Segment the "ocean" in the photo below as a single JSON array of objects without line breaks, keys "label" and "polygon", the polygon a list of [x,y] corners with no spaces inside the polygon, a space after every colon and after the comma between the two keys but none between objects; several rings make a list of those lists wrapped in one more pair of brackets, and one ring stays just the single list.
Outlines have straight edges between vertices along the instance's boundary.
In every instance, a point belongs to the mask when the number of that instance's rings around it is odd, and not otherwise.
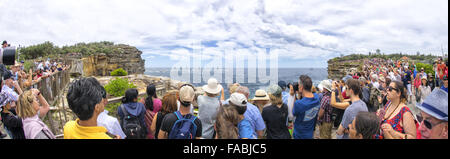
[{"label": "ocean", "polygon": [[[308,75],[313,80],[313,84],[316,86],[323,80],[327,79],[328,73],[326,68],[278,68],[278,80],[280,81],[282,80],[288,83],[298,82],[299,76],[302,75]],[[254,98],[254,93],[259,89],[266,89],[270,84],[269,82],[265,83],[248,83],[248,70],[244,68],[244,76],[245,82],[239,82],[240,84],[249,88],[250,92],[250,98]],[[171,76],[171,68],[146,68],[145,75],[157,76],[170,77],[171,79],[180,80],[172,77]],[[188,82],[193,84],[194,86],[199,87],[206,85],[208,79],[204,79],[199,83],[192,83],[194,74],[191,70],[190,81],[181,80],[184,82]],[[221,84],[225,89],[225,98],[228,98],[229,94],[228,93],[228,84],[222,83]],[[225,71],[223,71],[223,79],[217,79],[220,81],[224,81],[225,75]],[[236,82],[236,73],[234,73],[233,82]],[[270,72],[268,68],[266,72]],[[200,77],[201,75],[196,74]],[[237,76],[242,76],[241,74]],[[233,70],[236,72],[236,69]],[[178,73],[181,75],[181,72]]]}]

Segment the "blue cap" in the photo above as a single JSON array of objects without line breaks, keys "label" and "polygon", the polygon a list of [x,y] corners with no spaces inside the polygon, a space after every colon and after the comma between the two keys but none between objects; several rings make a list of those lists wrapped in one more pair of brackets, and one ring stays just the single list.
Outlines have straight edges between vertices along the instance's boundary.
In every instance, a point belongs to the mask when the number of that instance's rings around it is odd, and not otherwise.
[{"label": "blue cap", "polygon": [[278,84],[278,86],[282,88],[283,89],[284,89],[288,86],[287,85],[285,81],[279,81]]}]

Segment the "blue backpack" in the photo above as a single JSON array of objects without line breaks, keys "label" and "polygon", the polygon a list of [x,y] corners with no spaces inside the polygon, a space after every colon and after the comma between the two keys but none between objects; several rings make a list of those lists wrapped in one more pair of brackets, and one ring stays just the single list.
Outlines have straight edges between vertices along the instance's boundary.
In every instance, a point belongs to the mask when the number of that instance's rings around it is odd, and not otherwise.
[{"label": "blue backpack", "polygon": [[168,137],[168,139],[194,139],[196,135],[197,127],[197,126],[194,122],[197,118],[196,116],[189,114],[187,114],[184,118],[178,110],[177,112],[173,113],[176,115],[178,119],[174,124],[170,133]]}]

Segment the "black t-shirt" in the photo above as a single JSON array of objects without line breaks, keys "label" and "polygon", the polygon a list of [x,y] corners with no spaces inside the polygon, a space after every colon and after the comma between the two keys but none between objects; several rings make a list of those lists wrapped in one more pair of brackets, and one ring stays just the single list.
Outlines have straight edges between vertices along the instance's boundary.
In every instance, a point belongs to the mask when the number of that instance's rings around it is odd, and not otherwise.
[{"label": "black t-shirt", "polygon": [[270,106],[263,108],[262,115],[262,117],[265,122],[267,128],[266,133],[267,131],[267,139],[290,139],[291,137],[287,126],[288,116],[288,105],[284,104],[279,108],[275,105]]},{"label": "black t-shirt", "polygon": [[24,131],[23,130],[23,126],[21,118],[18,117],[10,113],[3,113],[3,112],[1,113],[2,121],[5,126],[11,133],[13,139],[25,139]]},{"label": "black t-shirt", "polygon": [[[176,115],[173,113],[169,113],[171,114],[166,114],[163,120],[161,125],[161,129],[160,130],[167,132],[169,135],[171,131],[172,130],[173,126],[178,119]],[[201,137],[202,135],[202,126],[201,122],[197,117],[194,121],[194,122],[196,125],[197,126],[196,137]],[[182,116],[185,117],[186,115]]]}]

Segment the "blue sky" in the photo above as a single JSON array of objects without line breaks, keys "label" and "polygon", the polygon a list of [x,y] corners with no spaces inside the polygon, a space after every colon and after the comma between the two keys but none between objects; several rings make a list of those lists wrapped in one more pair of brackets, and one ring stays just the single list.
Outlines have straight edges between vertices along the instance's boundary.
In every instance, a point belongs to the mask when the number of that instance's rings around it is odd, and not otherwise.
[{"label": "blue sky", "polygon": [[375,52],[376,48],[387,54],[399,52],[413,54],[418,52],[437,55],[441,55],[441,45],[448,53],[448,0],[363,0],[249,0],[245,1],[233,0],[156,0],[149,1],[135,0],[125,1],[113,0],[0,0],[0,40],[7,40],[13,45],[31,45],[51,41],[60,46],[71,45],[80,42],[108,41],[132,45],[143,51],[143,57],[146,61],[146,67],[170,67],[187,57],[199,58],[198,53],[193,53],[194,48],[201,47],[201,57],[206,61],[217,58],[223,53],[246,57],[258,57],[257,52],[270,48],[270,54],[278,54],[278,67],[327,67],[326,61],[342,54]]}]

